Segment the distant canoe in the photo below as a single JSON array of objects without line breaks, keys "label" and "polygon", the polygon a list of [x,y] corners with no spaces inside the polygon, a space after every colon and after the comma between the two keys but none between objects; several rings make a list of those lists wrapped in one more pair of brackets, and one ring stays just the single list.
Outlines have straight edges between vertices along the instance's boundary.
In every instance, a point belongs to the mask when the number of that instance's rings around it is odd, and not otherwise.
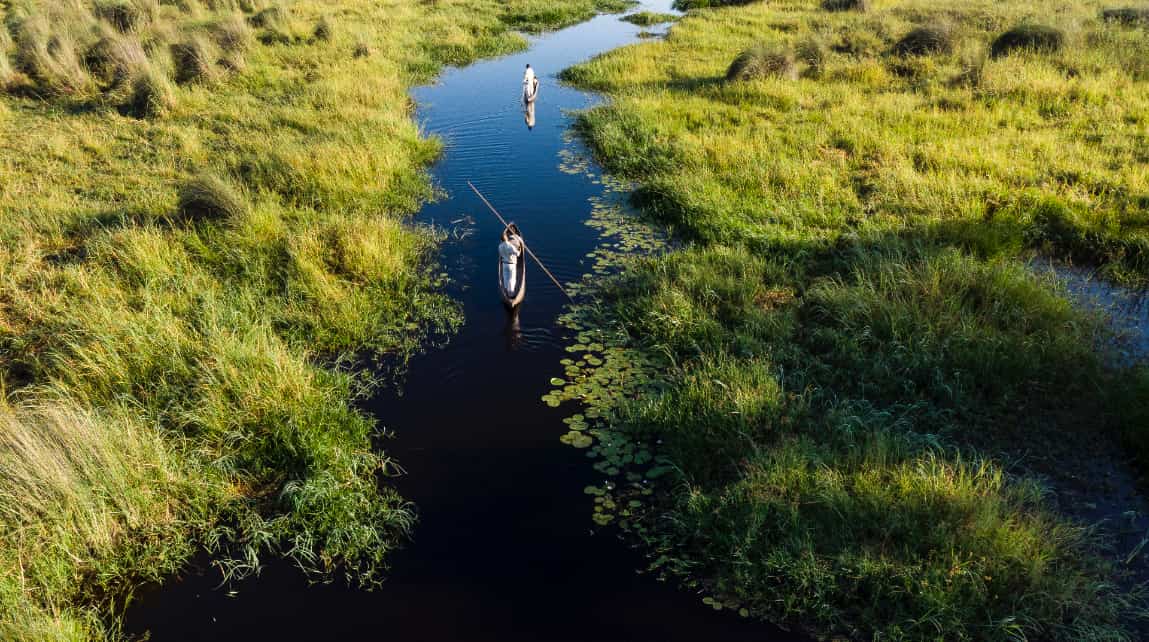
[{"label": "distant canoe", "polygon": [[[501,258],[499,259],[497,276],[500,294],[503,300],[504,304],[510,308],[515,308],[521,303],[525,296],[526,265],[525,256],[520,256],[517,262],[517,271],[516,286],[514,291],[508,291],[503,283],[502,268],[502,262]],[[501,239],[505,241],[508,237],[509,228],[503,231]]]}]

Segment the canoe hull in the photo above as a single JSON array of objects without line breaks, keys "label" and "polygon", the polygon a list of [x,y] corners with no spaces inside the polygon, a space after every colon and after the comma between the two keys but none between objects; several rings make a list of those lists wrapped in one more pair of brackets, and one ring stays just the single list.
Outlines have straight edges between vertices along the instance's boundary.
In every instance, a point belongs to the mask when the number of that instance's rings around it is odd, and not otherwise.
[{"label": "canoe hull", "polygon": [[508,291],[504,285],[502,275],[502,263],[500,260],[497,264],[498,271],[497,275],[499,291],[504,304],[509,308],[515,308],[521,303],[525,296],[526,280],[526,262],[521,256],[516,266],[517,272],[516,287],[514,291]]},{"label": "canoe hull", "polygon": [[524,104],[533,104],[537,98],[540,84],[537,78],[534,81],[533,86],[527,87],[524,82],[523,98],[522,96]]}]

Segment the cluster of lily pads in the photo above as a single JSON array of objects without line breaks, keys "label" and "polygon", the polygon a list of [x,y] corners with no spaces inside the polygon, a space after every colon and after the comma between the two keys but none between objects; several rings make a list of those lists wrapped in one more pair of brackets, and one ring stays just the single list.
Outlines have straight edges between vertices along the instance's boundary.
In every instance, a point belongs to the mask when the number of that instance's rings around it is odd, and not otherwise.
[{"label": "cluster of lily pads", "polygon": [[591,271],[569,289],[580,294],[579,301],[559,318],[559,323],[571,333],[572,343],[565,348],[571,356],[560,361],[565,376],[550,379],[554,389],[542,398],[552,408],[569,402],[580,404],[583,410],[563,420],[569,430],[559,438],[563,443],[585,451],[595,470],[605,475],[602,484],[587,487],[584,492],[594,497],[593,521],[601,527],[614,523],[626,531],[643,537],[648,533],[640,518],[644,515],[644,499],[654,494],[653,483],[674,469],[668,460],[657,453],[657,445],[634,440],[629,432],[618,426],[618,409],[623,402],[660,392],[665,385],[657,374],[668,366],[661,357],[634,348],[629,337],[596,300],[596,290],[605,279],[613,278],[631,259],[669,248],[667,235],[638,219],[624,201],[632,185],[608,176],[596,176],[588,159],[568,146],[563,155],[562,171],[583,175],[605,187],[602,196],[591,198],[592,210],[587,225],[600,231],[601,243],[587,255]]},{"label": "cluster of lily pads", "polygon": [[641,219],[626,201],[634,185],[613,176],[597,174],[589,158],[573,139],[561,153],[560,169],[603,186],[602,195],[591,198],[592,211],[586,224],[600,232],[600,244],[586,256],[590,270],[580,281],[566,286],[578,299],[559,319],[559,324],[570,333],[569,357],[560,360],[564,376],[551,378],[552,389],[541,399],[550,407],[578,403],[580,411],[562,420],[568,429],[560,438],[560,442],[585,451],[595,470],[603,475],[602,483],[585,487],[584,492],[593,499],[592,521],[599,527],[613,526],[640,545],[649,558],[646,571],[673,578],[690,588],[709,593],[702,601],[715,610],[729,609],[747,618],[750,614],[742,605],[719,596],[691,576],[692,563],[675,552],[673,544],[660,538],[651,521],[657,514],[653,500],[658,485],[675,478],[673,462],[658,453],[659,439],[652,443],[641,441],[625,426],[624,404],[662,393],[667,385],[662,375],[673,365],[667,357],[639,349],[599,296],[602,286],[638,258],[666,251],[673,246],[668,234]]}]

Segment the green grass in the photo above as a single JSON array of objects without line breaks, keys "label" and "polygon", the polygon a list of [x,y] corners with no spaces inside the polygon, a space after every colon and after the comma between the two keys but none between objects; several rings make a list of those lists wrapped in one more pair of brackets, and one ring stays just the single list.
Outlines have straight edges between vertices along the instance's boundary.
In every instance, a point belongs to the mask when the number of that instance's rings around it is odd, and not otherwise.
[{"label": "green grass", "polygon": [[623,16],[621,20],[640,26],[651,26],[674,21],[678,19],[678,16],[672,14],[643,11]]},{"label": "green grass", "polygon": [[[686,247],[632,263],[597,290],[597,324],[622,333],[637,362],[657,361],[655,392],[591,402],[611,430],[637,444],[661,440],[662,467],[674,478],[652,510],[630,517],[653,549],[728,605],[823,634],[898,639],[1110,639],[1130,636],[1145,607],[1118,564],[1129,551],[1105,551],[1102,537],[1059,513],[1049,494],[1096,452],[1090,444],[1120,442],[1144,469],[1146,368],[1118,369],[1107,359],[1108,331],[1097,316],[1073,308],[1059,285],[1027,264],[1043,254],[1099,266],[1107,277],[1134,284],[1147,281],[1145,110],[1149,103],[1143,30],[1104,20],[1095,2],[1062,2],[1053,14],[1032,4],[964,0],[941,9],[919,0],[868,2],[865,12],[829,11],[813,0],[789,0],[691,12],[664,40],[621,49],[564,72],[566,80],[611,94],[612,101],[581,116],[579,129],[608,170],[638,182],[634,200],[651,219],[671,225]],[[991,42],[1038,16],[1067,33],[1061,50],[1031,46],[991,58]],[[733,60],[755,47],[794,59],[798,74],[757,74],[735,83],[725,80]],[[945,26],[944,44],[921,29]],[[1051,487],[1041,488],[1031,472],[1049,476]]]},{"label": "green grass", "polygon": [[[198,548],[207,548],[229,575],[251,573],[265,554],[285,554],[318,580],[342,573],[367,586],[379,580],[389,552],[401,543],[414,518],[407,503],[379,480],[393,469],[386,454],[374,448],[377,425],[351,405],[373,383],[347,365],[347,355],[376,352],[401,363],[427,332],[457,323],[458,309],[438,292],[434,234],[403,223],[432,193],[424,168],[440,151],[437,141],[424,139],[413,121],[407,89],[447,65],[521,49],[527,41],[511,27],[556,27],[588,16],[602,4],[513,1],[233,3],[121,1],[110,3],[17,0],[0,4],[0,290],[0,386],[9,404],[0,413],[0,632],[4,639],[96,639],[116,636],[116,615],[138,583],[170,576]],[[537,25],[523,21],[557,7],[562,12]]]}]

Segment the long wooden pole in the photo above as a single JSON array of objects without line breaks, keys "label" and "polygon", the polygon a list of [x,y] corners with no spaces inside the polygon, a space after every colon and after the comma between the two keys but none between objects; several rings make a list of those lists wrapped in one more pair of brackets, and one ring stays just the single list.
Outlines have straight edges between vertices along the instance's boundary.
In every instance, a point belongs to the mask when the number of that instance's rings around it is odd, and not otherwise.
[{"label": "long wooden pole", "polygon": [[[569,300],[573,302],[573,298],[567,293],[560,283],[554,276],[523,241],[524,249],[546,274],[558,288]],[[469,181],[466,182],[470,187],[499,220],[505,228],[509,226],[507,222],[481,192]]]}]

